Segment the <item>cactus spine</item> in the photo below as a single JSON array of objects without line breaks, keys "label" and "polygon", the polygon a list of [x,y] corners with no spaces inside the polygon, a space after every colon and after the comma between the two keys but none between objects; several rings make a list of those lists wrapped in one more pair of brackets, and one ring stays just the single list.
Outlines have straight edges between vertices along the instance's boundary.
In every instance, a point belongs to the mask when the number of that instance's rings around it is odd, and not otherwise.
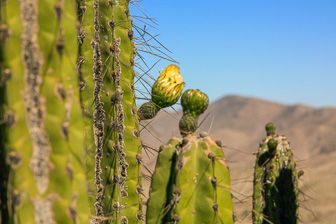
[{"label": "cactus spine", "polygon": [[[186,125],[184,130],[180,133],[190,133],[182,139],[176,138],[172,138],[166,146],[161,146],[154,175],[151,183],[150,194],[147,211],[147,224],[159,223],[233,223],[233,212],[231,195],[230,190],[230,178],[224,155],[221,149],[211,137],[204,133],[198,138],[191,133],[195,131],[193,126],[188,130],[190,126]],[[198,90],[186,90],[187,94],[183,94],[181,101],[184,111],[191,115],[196,115],[192,119],[197,120],[198,116],[208,107],[208,99],[206,95]],[[186,102],[202,102],[191,107],[190,104],[186,105]]]},{"label": "cactus spine", "polygon": [[73,65],[76,64],[77,46],[76,40],[72,37],[76,22],[75,9],[70,1],[55,1],[20,0],[18,1],[1,1],[1,27],[6,29],[7,34],[4,39],[3,30],[1,32],[1,78],[10,77],[1,86],[1,104],[2,112],[1,117],[6,121],[2,126],[1,154],[6,154],[7,161],[10,166],[8,183],[6,182],[7,191],[0,190],[7,193],[7,202],[1,198],[2,212],[2,223],[84,223],[88,221],[88,199],[85,184],[84,155],[83,151],[84,139],[82,133],[84,125],[78,114],[80,110],[76,71]]},{"label": "cactus spine", "polygon": [[299,192],[298,187],[298,176],[292,152],[288,140],[283,136],[275,135],[275,125],[269,122],[266,127],[267,136],[260,145],[255,166],[254,179],[253,208],[253,224],[274,223],[298,223],[298,196]]}]

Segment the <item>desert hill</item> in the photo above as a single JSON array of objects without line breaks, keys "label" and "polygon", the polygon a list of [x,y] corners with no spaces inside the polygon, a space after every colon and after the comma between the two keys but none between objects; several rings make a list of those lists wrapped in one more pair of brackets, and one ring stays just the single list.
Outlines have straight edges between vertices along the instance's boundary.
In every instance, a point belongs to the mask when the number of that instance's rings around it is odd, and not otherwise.
[{"label": "desert hill", "polygon": [[[303,192],[300,197],[301,205],[300,216],[302,223],[322,223],[327,224],[336,223],[336,192],[335,194],[336,184],[336,108],[315,108],[303,105],[286,105],[258,99],[239,96],[226,96],[212,103],[199,121],[200,125],[199,130],[209,132],[214,139],[221,140],[225,146],[224,151],[231,171],[232,191],[235,198],[235,209],[239,221],[243,223],[250,223],[251,203],[253,170],[255,157],[253,153],[257,151],[259,143],[265,136],[264,125],[269,122],[276,123],[277,133],[286,135],[290,142],[298,166],[305,171],[305,175],[300,179],[300,188]],[[167,142],[171,136],[180,136],[178,129],[178,123],[182,112],[160,111],[157,117],[149,122],[145,121],[141,123],[145,127],[141,132],[141,137],[145,143],[155,148]],[[155,154],[145,153],[144,159],[151,170],[155,164]]]}]

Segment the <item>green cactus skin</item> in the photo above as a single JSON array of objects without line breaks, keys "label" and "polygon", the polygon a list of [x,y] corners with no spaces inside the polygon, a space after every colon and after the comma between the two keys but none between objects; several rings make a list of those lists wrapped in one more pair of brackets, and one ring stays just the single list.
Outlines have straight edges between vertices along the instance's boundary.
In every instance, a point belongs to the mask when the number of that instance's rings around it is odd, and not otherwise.
[{"label": "green cactus skin", "polygon": [[260,145],[255,166],[254,178],[253,211],[253,224],[274,223],[285,223],[294,224],[298,223],[299,218],[298,207],[298,196],[299,192],[298,187],[298,176],[292,152],[286,137],[273,134],[269,134],[271,128],[274,134],[275,127],[273,123],[266,126],[267,136]]},{"label": "green cactus skin", "polygon": [[109,223],[142,223],[141,184],[141,143],[139,137],[139,127],[134,94],[134,50],[132,24],[129,13],[128,0],[120,0],[100,1],[96,0],[85,2],[78,1],[79,23],[78,32],[80,48],[78,60],[81,91],[81,100],[84,115],[87,117],[85,134],[87,138],[87,162],[89,185],[93,196],[91,202],[95,206],[91,208],[92,221],[103,223],[105,219]]},{"label": "green cactus skin", "polygon": [[84,126],[80,115],[79,94],[77,90],[78,81],[75,67],[78,47],[72,31],[76,28],[76,12],[72,2],[53,0],[48,1],[26,0],[17,1],[1,1],[1,27],[7,27],[10,35],[6,38],[1,40],[1,58],[0,62],[1,80],[11,71],[11,79],[1,85],[1,119],[6,121],[1,127],[1,157],[6,156],[6,161],[10,166],[8,183],[5,183],[8,192],[7,201],[1,201],[2,223],[89,223],[89,208],[86,184],[86,177],[84,163],[84,139],[83,134]]},{"label": "green cactus skin", "polygon": [[160,223],[233,223],[233,209],[230,188],[230,178],[224,155],[221,149],[210,136],[203,134],[199,138],[193,135],[189,135],[182,139],[172,138],[167,145],[161,147],[162,151],[159,154],[155,171],[152,181],[150,191],[150,196],[147,207],[147,224]]}]

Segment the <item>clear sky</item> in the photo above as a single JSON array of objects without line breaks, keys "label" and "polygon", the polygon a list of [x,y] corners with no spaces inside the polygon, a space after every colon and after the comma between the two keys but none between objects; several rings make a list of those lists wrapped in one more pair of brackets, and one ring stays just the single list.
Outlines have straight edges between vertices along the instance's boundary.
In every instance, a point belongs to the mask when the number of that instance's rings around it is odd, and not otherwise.
[{"label": "clear sky", "polygon": [[[157,38],[161,43],[171,51],[170,56],[179,62],[180,70],[186,84],[185,90],[198,88],[208,94],[212,102],[225,95],[232,94],[255,97],[287,104],[294,104],[299,103],[317,107],[331,106],[336,108],[336,0],[221,0],[205,1],[171,0],[167,1],[159,0],[145,0],[139,3],[145,9],[148,16],[154,18],[157,24],[155,29],[147,25],[146,29],[153,35],[160,34]],[[149,73],[157,78],[160,70],[171,63],[162,59]],[[144,54],[149,66],[153,65],[156,60]],[[141,15],[132,6],[131,13]],[[154,41],[148,43],[155,45]],[[138,24],[137,20],[133,21]]]}]

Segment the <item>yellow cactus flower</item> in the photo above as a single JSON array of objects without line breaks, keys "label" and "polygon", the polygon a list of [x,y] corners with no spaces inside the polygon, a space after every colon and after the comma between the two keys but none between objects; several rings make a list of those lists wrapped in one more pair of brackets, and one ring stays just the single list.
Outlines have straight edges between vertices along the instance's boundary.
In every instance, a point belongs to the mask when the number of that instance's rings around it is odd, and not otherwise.
[{"label": "yellow cactus flower", "polygon": [[185,84],[183,81],[182,75],[180,74],[179,67],[175,65],[170,65],[164,69],[157,80],[154,84],[152,88],[152,101],[161,108],[167,107],[172,105],[176,103],[180,97],[184,88]]}]

